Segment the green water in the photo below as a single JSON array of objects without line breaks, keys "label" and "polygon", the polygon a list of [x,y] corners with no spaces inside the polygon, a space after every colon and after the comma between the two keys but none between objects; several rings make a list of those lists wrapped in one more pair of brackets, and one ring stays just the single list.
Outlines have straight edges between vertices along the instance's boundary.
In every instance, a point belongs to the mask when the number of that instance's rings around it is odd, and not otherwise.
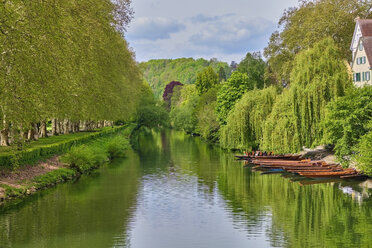
[{"label": "green water", "polygon": [[372,247],[372,209],[371,190],[364,188],[368,182],[363,184],[333,183],[302,186],[283,177],[279,174],[263,175],[243,166],[242,162],[234,162],[233,154],[202,142],[199,138],[191,137],[178,132],[162,132],[141,134],[137,151],[130,151],[127,158],[118,160],[98,170],[92,175],[83,177],[79,181],[62,185],[34,196],[13,207],[0,210],[0,247],[122,247],[145,248],[189,248],[209,247],[213,248],[258,247]]}]

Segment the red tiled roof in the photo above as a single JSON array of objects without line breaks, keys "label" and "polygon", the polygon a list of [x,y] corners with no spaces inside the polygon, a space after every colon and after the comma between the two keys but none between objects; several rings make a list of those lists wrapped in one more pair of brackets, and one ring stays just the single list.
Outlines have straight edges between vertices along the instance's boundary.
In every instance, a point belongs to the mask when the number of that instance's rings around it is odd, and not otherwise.
[{"label": "red tiled roof", "polygon": [[369,63],[369,66],[372,67],[372,37],[364,37],[362,41],[363,42],[363,46],[365,50]]},{"label": "red tiled roof", "polygon": [[362,34],[363,37],[367,37],[372,36],[372,19],[359,19],[358,21]]}]

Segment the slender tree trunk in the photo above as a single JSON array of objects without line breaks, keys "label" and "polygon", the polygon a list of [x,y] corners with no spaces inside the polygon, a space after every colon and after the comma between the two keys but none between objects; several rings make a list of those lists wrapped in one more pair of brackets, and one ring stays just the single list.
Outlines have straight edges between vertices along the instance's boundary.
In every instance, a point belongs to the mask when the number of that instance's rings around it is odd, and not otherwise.
[{"label": "slender tree trunk", "polygon": [[0,142],[0,146],[8,146],[10,145],[9,138],[9,123],[5,120],[3,120],[3,128],[0,132],[1,141]]},{"label": "slender tree trunk", "polygon": [[62,121],[61,121],[57,119],[57,124],[56,122],[57,126],[57,132],[58,134],[62,134],[63,132],[63,127],[62,129],[63,125],[62,127]]},{"label": "slender tree trunk", "polygon": [[79,122],[79,126],[81,131],[86,131],[86,126],[85,121],[80,120]]},{"label": "slender tree trunk", "polygon": [[28,131],[23,131],[25,130],[21,131],[22,138],[25,142],[28,138]]},{"label": "slender tree trunk", "polygon": [[69,127],[70,133],[74,133],[74,122],[70,120],[69,121]]},{"label": "slender tree trunk", "polygon": [[36,140],[35,135],[36,135],[36,131],[35,124],[33,123],[31,123],[31,127],[28,132],[28,137],[26,138],[30,141]]},{"label": "slender tree trunk", "polygon": [[68,119],[64,119],[63,124],[64,135],[65,134],[69,134],[70,132],[69,124],[69,120]]},{"label": "slender tree trunk", "polygon": [[47,132],[47,125],[45,120],[44,119],[41,123],[40,128],[40,137],[43,138],[48,137]]},{"label": "slender tree trunk", "polygon": [[79,132],[80,130],[80,122],[78,121],[79,122],[75,122],[74,125],[74,132]]},{"label": "slender tree trunk", "polygon": [[52,135],[58,135],[57,128],[57,119],[53,118],[52,121]]}]

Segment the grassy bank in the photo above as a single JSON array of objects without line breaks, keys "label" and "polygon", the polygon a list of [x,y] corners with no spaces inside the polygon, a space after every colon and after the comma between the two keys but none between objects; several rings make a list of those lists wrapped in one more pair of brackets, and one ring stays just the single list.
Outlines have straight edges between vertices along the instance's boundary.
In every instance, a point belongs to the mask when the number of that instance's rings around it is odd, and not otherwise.
[{"label": "grassy bank", "polygon": [[46,138],[42,138],[34,142],[20,144],[20,146],[0,147],[0,171],[10,171],[26,165],[31,165],[36,163],[40,160],[45,159],[57,154],[62,154],[70,150],[74,146],[91,142],[91,141],[101,137],[112,135],[123,130],[128,129],[128,126],[119,126],[115,127],[107,127],[87,132],[82,132],[57,136],[53,136]]},{"label": "grassy bank", "polygon": [[[72,180],[78,178],[81,174],[86,174],[115,158],[125,156],[125,152],[129,147],[129,137],[134,127],[133,125],[128,126],[105,129],[92,133],[87,133],[84,135],[66,135],[64,139],[60,139],[64,136],[59,136],[59,142],[54,143],[48,142],[49,144],[45,146],[35,144],[33,149],[41,150],[55,146],[59,148],[54,155],[64,153],[57,158],[59,166],[47,172],[36,175],[26,179],[18,180],[0,180],[0,188],[2,192],[0,197],[0,201],[6,201],[17,198],[21,198],[34,193],[39,190],[55,186],[57,184]],[[21,173],[27,174],[27,170],[35,169],[35,167],[43,167],[49,161],[25,168],[20,169]],[[22,151],[21,156],[26,151]],[[51,152],[46,154],[52,154]]]}]

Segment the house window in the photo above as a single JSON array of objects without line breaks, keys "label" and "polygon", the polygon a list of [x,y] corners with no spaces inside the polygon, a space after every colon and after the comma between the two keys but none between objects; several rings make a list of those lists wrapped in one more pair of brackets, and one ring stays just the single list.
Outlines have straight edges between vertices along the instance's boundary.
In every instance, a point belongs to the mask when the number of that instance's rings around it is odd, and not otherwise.
[{"label": "house window", "polygon": [[363,44],[361,42],[359,45],[359,50],[362,51],[363,49]]},{"label": "house window", "polygon": [[365,64],[366,62],[366,57],[365,56],[357,58],[357,62],[358,66],[360,64]]},{"label": "house window", "polygon": [[370,72],[364,72],[363,75],[363,81],[369,81],[370,79]]},{"label": "house window", "polygon": [[355,73],[354,76],[354,81],[356,82],[360,82],[361,80],[361,74],[359,73]]}]

